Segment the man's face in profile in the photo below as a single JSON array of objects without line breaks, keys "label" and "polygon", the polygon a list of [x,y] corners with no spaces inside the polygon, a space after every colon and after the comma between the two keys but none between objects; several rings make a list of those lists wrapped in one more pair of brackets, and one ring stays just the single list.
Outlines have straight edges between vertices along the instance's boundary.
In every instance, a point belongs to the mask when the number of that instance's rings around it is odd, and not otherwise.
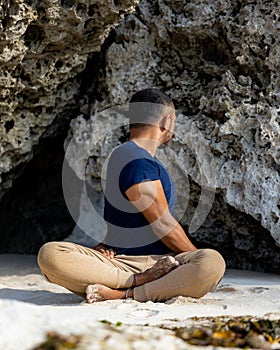
[{"label": "man's face in profile", "polygon": [[173,136],[174,129],[175,127],[176,115],[175,110],[170,116],[169,120],[169,124],[163,136],[162,142],[164,145],[168,145],[168,143],[172,140]]}]

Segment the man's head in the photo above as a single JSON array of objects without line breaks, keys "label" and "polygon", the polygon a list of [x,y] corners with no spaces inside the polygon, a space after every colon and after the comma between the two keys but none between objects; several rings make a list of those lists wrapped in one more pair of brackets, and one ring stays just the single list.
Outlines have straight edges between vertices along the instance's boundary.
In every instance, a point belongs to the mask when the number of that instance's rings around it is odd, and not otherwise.
[{"label": "man's head", "polygon": [[131,131],[133,129],[138,129],[142,130],[151,128],[156,126],[159,127],[162,132],[161,135],[161,143],[167,144],[171,140],[173,133],[176,116],[175,113],[175,109],[174,105],[172,101],[167,95],[160,91],[154,88],[148,88],[139,91],[133,95],[129,103],[129,118]]}]

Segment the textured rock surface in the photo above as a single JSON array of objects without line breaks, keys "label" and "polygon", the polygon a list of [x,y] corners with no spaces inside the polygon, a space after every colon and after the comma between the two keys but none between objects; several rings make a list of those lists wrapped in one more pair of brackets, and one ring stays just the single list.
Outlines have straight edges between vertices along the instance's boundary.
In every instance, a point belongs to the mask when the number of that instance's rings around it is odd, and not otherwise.
[{"label": "textured rock surface", "polygon": [[[81,73],[86,66],[88,57],[94,56],[112,28],[117,25],[126,12],[132,11],[136,1],[98,1],[80,0],[0,1],[0,169],[0,198],[6,194],[2,199],[0,209],[0,232],[1,252],[18,252],[35,253],[43,242],[53,239],[61,239],[67,236],[74,226],[66,208],[61,187],[61,170],[63,159],[63,139],[67,132],[70,118],[78,114],[78,93],[83,87],[81,80],[85,81],[89,77],[83,77]],[[10,192],[6,193],[14,180],[19,174],[23,174]],[[34,161],[26,169],[26,163],[36,154]]]},{"label": "textured rock surface", "polygon": [[[72,115],[78,110],[76,102],[81,80],[76,75],[84,70],[89,55],[99,50],[102,43],[110,31],[128,11],[132,11],[136,1],[124,1],[120,2],[106,1],[68,0],[54,0],[32,1],[17,0],[13,1],[0,1],[0,111],[1,115],[0,130],[0,195],[11,186],[11,181],[15,174],[14,169],[20,164],[29,160],[32,156],[32,148],[46,131],[55,118],[64,119]],[[48,133],[53,133],[51,128]]]},{"label": "textured rock surface", "polygon": [[[199,229],[190,234],[199,246],[212,246],[224,253],[230,266],[270,271],[279,271],[280,254],[275,242],[280,243],[279,162],[279,134],[280,130],[279,103],[280,97],[279,64],[280,60],[279,37],[279,6],[277,1],[193,1],[185,4],[181,1],[161,0],[153,1],[141,0],[136,13],[128,15],[117,29],[109,32],[127,12],[131,12],[136,2],[70,0],[22,1],[5,2],[0,0],[0,112],[0,197],[11,185],[11,181],[21,169],[20,165],[29,160],[40,138],[58,134],[58,128],[67,128],[69,119],[80,112],[88,117],[105,108],[126,102],[133,92],[148,86],[158,87],[173,98],[177,108],[182,110],[172,147],[192,179],[187,190],[184,181],[178,181],[179,207],[189,206],[181,222],[188,228],[198,203],[202,184],[216,189],[216,197],[209,216]],[[31,233],[26,234],[38,200],[30,195],[30,207],[23,199],[28,196],[24,190],[17,201],[17,187],[9,198],[5,197],[0,215],[3,224],[1,230],[3,246],[9,247],[10,238],[15,241],[28,236],[26,250],[32,252],[42,239],[56,238],[59,231],[63,238],[73,222],[56,216],[53,231],[49,221],[44,223],[35,215]],[[86,147],[87,156],[92,156],[91,171],[93,176],[92,187],[99,207],[102,200],[97,193],[100,189],[100,168],[110,149],[126,137],[123,128],[114,138],[110,133],[92,149]],[[89,130],[82,117],[72,124],[72,131],[82,126],[77,142],[86,141]],[[60,197],[53,203],[63,217],[65,208]],[[22,221],[12,220],[17,211],[21,211]],[[30,186],[27,174],[20,187]],[[53,183],[55,189],[61,176],[55,169],[57,175]],[[22,230],[20,236],[16,233],[15,221]],[[97,52],[106,36],[101,54]],[[43,198],[47,190],[42,189],[40,193]],[[108,125],[112,124],[109,119],[102,119]],[[33,236],[35,244],[28,245]],[[106,131],[103,125],[97,132]],[[46,199],[46,207],[52,202]],[[57,161],[63,159],[58,153]],[[39,176],[38,183],[45,180]],[[44,210],[41,217],[48,216]],[[10,225],[8,232],[4,223]],[[21,246],[15,251],[24,251]],[[80,158],[80,164],[87,160]]]},{"label": "textured rock surface", "polygon": [[[225,251],[232,265],[278,271],[280,254],[275,242],[280,244],[280,208],[279,193],[280,189],[279,164],[280,101],[279,76],[280,53],[279,48],[279,7],[277,1],[222,1],[198,1],[187,3],[159,0],[155,2],[141,1],[135,15],[129,15],[112,36],[114,41],[105,51],[100,76],[83,100],[83,113],[92,114],[101,109],[126,102],[131,94],[141,88],[153,86],[161,89],[172,97],[185,116],[179,120],[173,147],[195,182],[199,184],[196,174],[207,179],[207,185],[219,192],[210,215],[202,227],[191,235],[198,241],[209,243]],[[202,141],[194,134],[185,132],[190,119],[200,131],[205,145],[211,152],[211,159],[203,160],[203,150],[200,146]],[[190,213],[198,200],[200,189],[195,185],[192,191]],[[188,152],[190,145],[194,145],[192,151],[200,162],[194,161],[194,156]],[[187,215],[184,223],[189,223]]]},{"label": "textured rock surface", "polygon": [[[158,151],[157,156],[166,165],[176,184],[178,198],[175,212],[187,231],[194,217],[198,214],[198,220],[199,228],[189,233],[194,243],[199,247],[212,247],[220,251],[226,259],[228,266],[250,270],[269,271],[279,272],[280,257],[279,250],[269,232],[262,227],[252,216],[243,213],[225,203],[222,195],[217,192],[204,192],[206,199],[201,196],[201,187],[183,172],[186,167],[182,162],[181,152],[177,148],[178,142],[174,141],[168,150]],[[112,113],[116,109],[112,108],[97,114],[87,121],[81,116],[71,122],[72,133],[68,136],[66,157],[80,179],[87,179],[87,196],[81,189],[76,191],[82,194],[79,222],[80,226],[88,234],[86,235],[77,227],[67,239],[90,246],[96,243],[93,239],[100,241],[106,231],[104,224],[100,219],[103,208],[103,196],[101,192],[100,175],[104,164],[111,150],[127,137],[126,127],[116,128],[117,126],[127,124],[127,120],[120,115]],[[72,192],[69,198],[71,207],[73,202],[73,198],[77,198],[77,194]],[[191,174],[199,182],[200,171]],[[197,211],[198,203],[201,199],[203,204],[199,212]],[[91,206],[86,199],[88,194],[95,210]],[[194,136],[192,132],[184,131],[185,135]],[[73,212],[78,213],[78,201]],[[199,155],[197,160],[203,160]],[[188,149],[184,147],[184,153]],[[91,161],[87,163],[90,156]],[[183,131],[188,129],[183,127]]]}]

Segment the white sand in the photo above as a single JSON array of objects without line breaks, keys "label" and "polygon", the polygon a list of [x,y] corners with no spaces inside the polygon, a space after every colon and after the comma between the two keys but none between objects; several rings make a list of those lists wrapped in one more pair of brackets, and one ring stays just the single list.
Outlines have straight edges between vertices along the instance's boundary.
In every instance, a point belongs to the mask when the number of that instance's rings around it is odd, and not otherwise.
[{"label": "white sand", "polygon": [[[6,255],[0,255],[0,349],[10,350],[17,349],[23,350],[30,349],[44,338],[45,332],[49,330],[54,330],[65,333],[73,332],[74,333],[93,332],[99,329],[99,334],[103,334],[101,320],[107,320],[114,323],[119,321],[125,324],[138,325],[184,324],[192,317],[231,315],[232,316],[244,315],[267,316],[280,319],[280,275],[234,270],[228,270],[218,289],[198,300],[190,298],[176,297],[164,303],[155,303],[151,302],[141,303],[132,300],[108,301],[89,305],[83,302],[83,299],[58,286],[46,282],[40,273],[34,256]],[[171,347],[175,349],[183,347]]]}]

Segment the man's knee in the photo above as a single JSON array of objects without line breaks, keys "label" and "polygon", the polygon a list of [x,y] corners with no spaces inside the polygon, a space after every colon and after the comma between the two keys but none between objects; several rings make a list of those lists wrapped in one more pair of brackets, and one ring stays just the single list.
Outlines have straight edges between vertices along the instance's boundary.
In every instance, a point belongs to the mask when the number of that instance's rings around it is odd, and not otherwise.
[{"label": "man's knee", "polygon": [[210,291],[217,287],[218,284],[222,278],[225,272],[226,266],[225,262],[223,258],[220,253],[215,250],[211,249],[202,249],[201,252],[199,268],[200,272],[199,274],[202,278],[201,282],[204,287],[201,291],[201,294],[196,297],[201,297]]},{"label": "man's knee", "polygon": [[40,269],[45,271],[49,269],[51,264],[52,265],[55,263],[58,250],[59,250],[59,242],[48,242],[43,245],[40,249],[38,253],[37,260]]},{"label": "man's knee", "polygon": [[190,296],[197,298],[200,298],[215,288],[224,275],[226,265],[224,260],[220,253],[215,250],[211,249],[200,249],[186,256],[184,263],[191,263],[194,275],[193,276],[194,280],[192,282],[193,287]]},{"label": "man's knee", "polygon": [[223,276],[225,272],[226,266],[225,262],[221,254],[215,250],[211,249],[202,249],[204,257],[203,259],[204,261],[204,265],[207,266],[207,270],[213,274],[220,280]]}]

